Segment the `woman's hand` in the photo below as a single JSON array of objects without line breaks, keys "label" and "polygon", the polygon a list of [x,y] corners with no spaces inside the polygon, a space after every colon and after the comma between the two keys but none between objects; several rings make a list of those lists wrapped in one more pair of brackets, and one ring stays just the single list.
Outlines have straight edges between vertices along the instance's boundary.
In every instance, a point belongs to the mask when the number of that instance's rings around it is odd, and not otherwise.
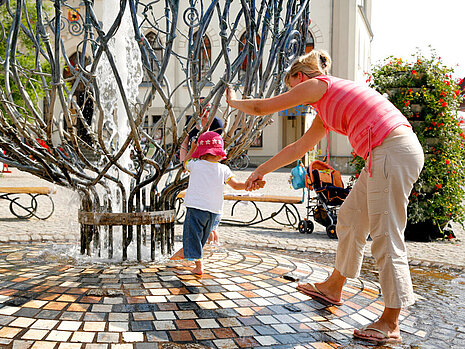
[{"label": "woman's hand", "polygon": [[229,87],[228,87],[226,91],[226,102],[230,105],[232,106],[231,103],[232,100],[237,100],[237,97],[235,91]]},{"label": "woman's hand", "polygon": [[257,189],[263,188],[266,182],[264,181],[263,180],[264,174],[263,176],[260,172],[258,167],[248,178],[245,183],[246,185],[246,191],[259,190]]}]

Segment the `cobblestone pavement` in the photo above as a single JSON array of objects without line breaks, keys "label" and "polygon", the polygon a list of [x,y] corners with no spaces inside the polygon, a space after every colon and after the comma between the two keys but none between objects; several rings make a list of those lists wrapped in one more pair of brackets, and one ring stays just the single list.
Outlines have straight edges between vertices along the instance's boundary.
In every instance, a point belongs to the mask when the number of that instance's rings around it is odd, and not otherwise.
[{"label": "cobblestone pavement", "polygon": [[[77,213],[79,202],[79,196],[68,188],[56,187],[57,193],[52,195],[55,205],[55,212],[48,220],[40,220],[33,218],[26,220],[17,219],[9,211],[8,202],[0,199],[0,242],[57,241],[79,241],[79,226],[77,222]],[[329,253],[335,253],[337,246],[337,240],[332,240],[327,237],[324,227],[316,223],[314,234],[300,234],[296,229],[278,224],[270,219],[258,225],[246,227],[220,226],[219,230],[222,243],[245,244],[250,247],[279,248],[296,251],[311,251]],[[457,224],[453,224],[454,232],[457,237],[454,241],[436,241],[428,243],[414,242],[407,242],[409,258],[413,264],[428,265],[450,265],[465,267],[465,231]],[[266,176],[267,183],[264,189],[254,192],[253,195],[285,195],[301,197],[302,191],[292,189],[289,184],[289,168]],[[0,179],[0,186],[52,186],[51,184],[26,173],[21,172],[13,168],[11,174],[4,174]],[[239,204],[235,206],[234,217],[246,218],[251,216],[252,205]],[[258,203],[265,217],[280,209],[280,204],[270,203]],[[234,172],[238,179],[245,180],[251,172],[247,170]],[[301,218],[306,217],[306,204],[298,204],[297,206]],[[225,202],[225,218],[229,215],[233,202]],[[182,225],[176,225],[176,233],[178,237],[182,232]],[[282,222],[286,221],[285,213],[281,213],[277,218]],[[366,254],[370,256],[370,242],[367,243]],[[226,186],[227,192],[234,192],[230,187]]]},{"label": "cobblestone pavement", "polygon": [[[140,349],[161,347],[162,342],[195,343],[207,348],[254,348],[261,347],[284,348],[366,348],[366,343],[351,338],[353,329],[370,323],[382,313],[383,305],[378,285],[367,280],[355,279],[347,281],[343,291],[343,305],[337,307],[319,302],[297,291],[295,282],[284,279],[284,274],[304,275],[309,282],[323,281],[332,269],[306,260],[251,249],[216,250],[206,249],[205,256],[206,273],[201,277],[192,275],[188,266],[172,262],[125,265],[82,264],[70,260],[65,245],[56,244],[53,249],[43,243],[25,244],[0,244],[0,346],[14,348],[105,349]],[[415,326],[417,319],[404,310],[400,318],[404,344],[415,345],[424,342],[427,332]],[[447,343],[456,337],[442,339],[435,348],[451,348]]]}]

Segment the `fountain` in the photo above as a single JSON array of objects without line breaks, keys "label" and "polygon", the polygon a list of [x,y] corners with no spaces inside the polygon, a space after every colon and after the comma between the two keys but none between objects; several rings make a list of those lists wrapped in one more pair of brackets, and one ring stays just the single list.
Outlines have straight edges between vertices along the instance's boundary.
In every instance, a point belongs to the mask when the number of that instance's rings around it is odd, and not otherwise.
[{"label": "fountain", "polygon": [[[61,186],[70,187],[80,194],[81,253],[114,260],[152,260],[173,251],[176,197],[187,185],[187,180],[175,158],[186,136],[199,120],[200,110],[207,103],[211,104],[210,122],[215,114],[223,117],[225,123],[224,139],[229,161],[248,148],[271,121],[271,116],[255,117],[236,112],[220,106],[226,87],[230,85],[240,88],[244,95],[262,97],[281,92],[283,88],[282,75],[292,59],[303,52],[309,23],[309,0],[276,1],[202,0],[176,1],[100,0],[54,0],[51,7],[37,0],[33,3],[18,1],[13,8],[10,2],[0,1],[1,38],[0,55],[5,74],[0,89],[0,146],[6,153],[0,155],[0,161]],[[158,113],[156,118],[148,121],[155,109]],[[188,114],[193,116],[187,125],[184,121]]]}]

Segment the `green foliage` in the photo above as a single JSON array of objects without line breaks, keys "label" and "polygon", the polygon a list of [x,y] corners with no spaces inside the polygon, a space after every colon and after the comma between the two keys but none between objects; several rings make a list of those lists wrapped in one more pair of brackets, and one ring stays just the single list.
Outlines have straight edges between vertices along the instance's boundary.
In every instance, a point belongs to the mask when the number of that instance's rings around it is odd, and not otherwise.
[{"label": "green foliage", "polygon": [[[458,122],[457,111],[460,100],[458,82],[452,78],[453,69],[446,67],[433,51],[430,58],[426,58],[419,52],[414,56],[415,62],[408,62],[392,57],[387,58],[384,62],[374,67],[372,74],[367,80],[372,88],[383,94],[387,95],[389,100],[408,118],[425,152],[425,166],[409,198],[408,215],[408,223],[434,222],[439,228],[451,220],[464,224],[464,209],[463,205],[464,193],[463,181],[465,177],[465,157],[464,142],[465,136]],[[359,174],[365,162],[360,157],[354,156],[351,163]]]},{"label": "green foliage", "polygon": [[[15,56],[10,61],[10,66],[14,64],[25,93],[28,95],[35,106],[45,95],[42,78],[49,83],[50,65],[45,59],[40,60],[40,54],[36,55],[36,50],[33,42],[21,27],[18,33],[18,44],[16,48]],[[16,9],[16,1],[10,1],[11,14],[8,10],[7,5],[0,6],[0,21],[3,28],[4,36],[0,42],[0,55],[2,62],[13,52],[10,49],[7,53],[7,42],[9,33],[12,26],[14,13]],[[35,5],[35,1],[26,1],[26,5],[21,15],[21,22],[26,29],[35,35],[37,19],[37,14]],[[19,87],[13,79],[10,67],[9,74],[9,89],[13,100],[16,105],[24,107],[24,99],[20,92]],[[5,65],[0,65],[0,87],[7,93],[5,78]],[[50,5],[44,7],[44,11],[51,11]],[[19,109],[25,111],[25,109]]]}]

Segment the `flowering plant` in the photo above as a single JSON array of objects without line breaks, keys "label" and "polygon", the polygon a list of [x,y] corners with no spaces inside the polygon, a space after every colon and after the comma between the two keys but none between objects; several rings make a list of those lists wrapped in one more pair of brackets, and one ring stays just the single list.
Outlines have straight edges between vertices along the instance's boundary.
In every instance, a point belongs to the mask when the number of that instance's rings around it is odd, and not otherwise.
[{"label": "flowering plant", "polygon": [[[464,143],[465,135],[460,126],[457,115],[457,110],[461,100],[460,94],[459,81],[452,79],[453,69],[445,66],[433,50],[430,58],[426,58],[418,51],[414,56],[414,62],[408,62],[398,58],[390,57],[380,64],[375,66],[367,81],[371,87],[387,97],[409,120],[425,152],[425,164],[419,179],[415,184],[409,199],[408,214],[408,224],[431,222],[442,232],[442,228],[451,220],[464,225],[464,212],[463,201],[465,193],[463,183],[465,176],[465,154]],[[351,162],[359,174],[363,167],[363,160],[355,155]]]}]

